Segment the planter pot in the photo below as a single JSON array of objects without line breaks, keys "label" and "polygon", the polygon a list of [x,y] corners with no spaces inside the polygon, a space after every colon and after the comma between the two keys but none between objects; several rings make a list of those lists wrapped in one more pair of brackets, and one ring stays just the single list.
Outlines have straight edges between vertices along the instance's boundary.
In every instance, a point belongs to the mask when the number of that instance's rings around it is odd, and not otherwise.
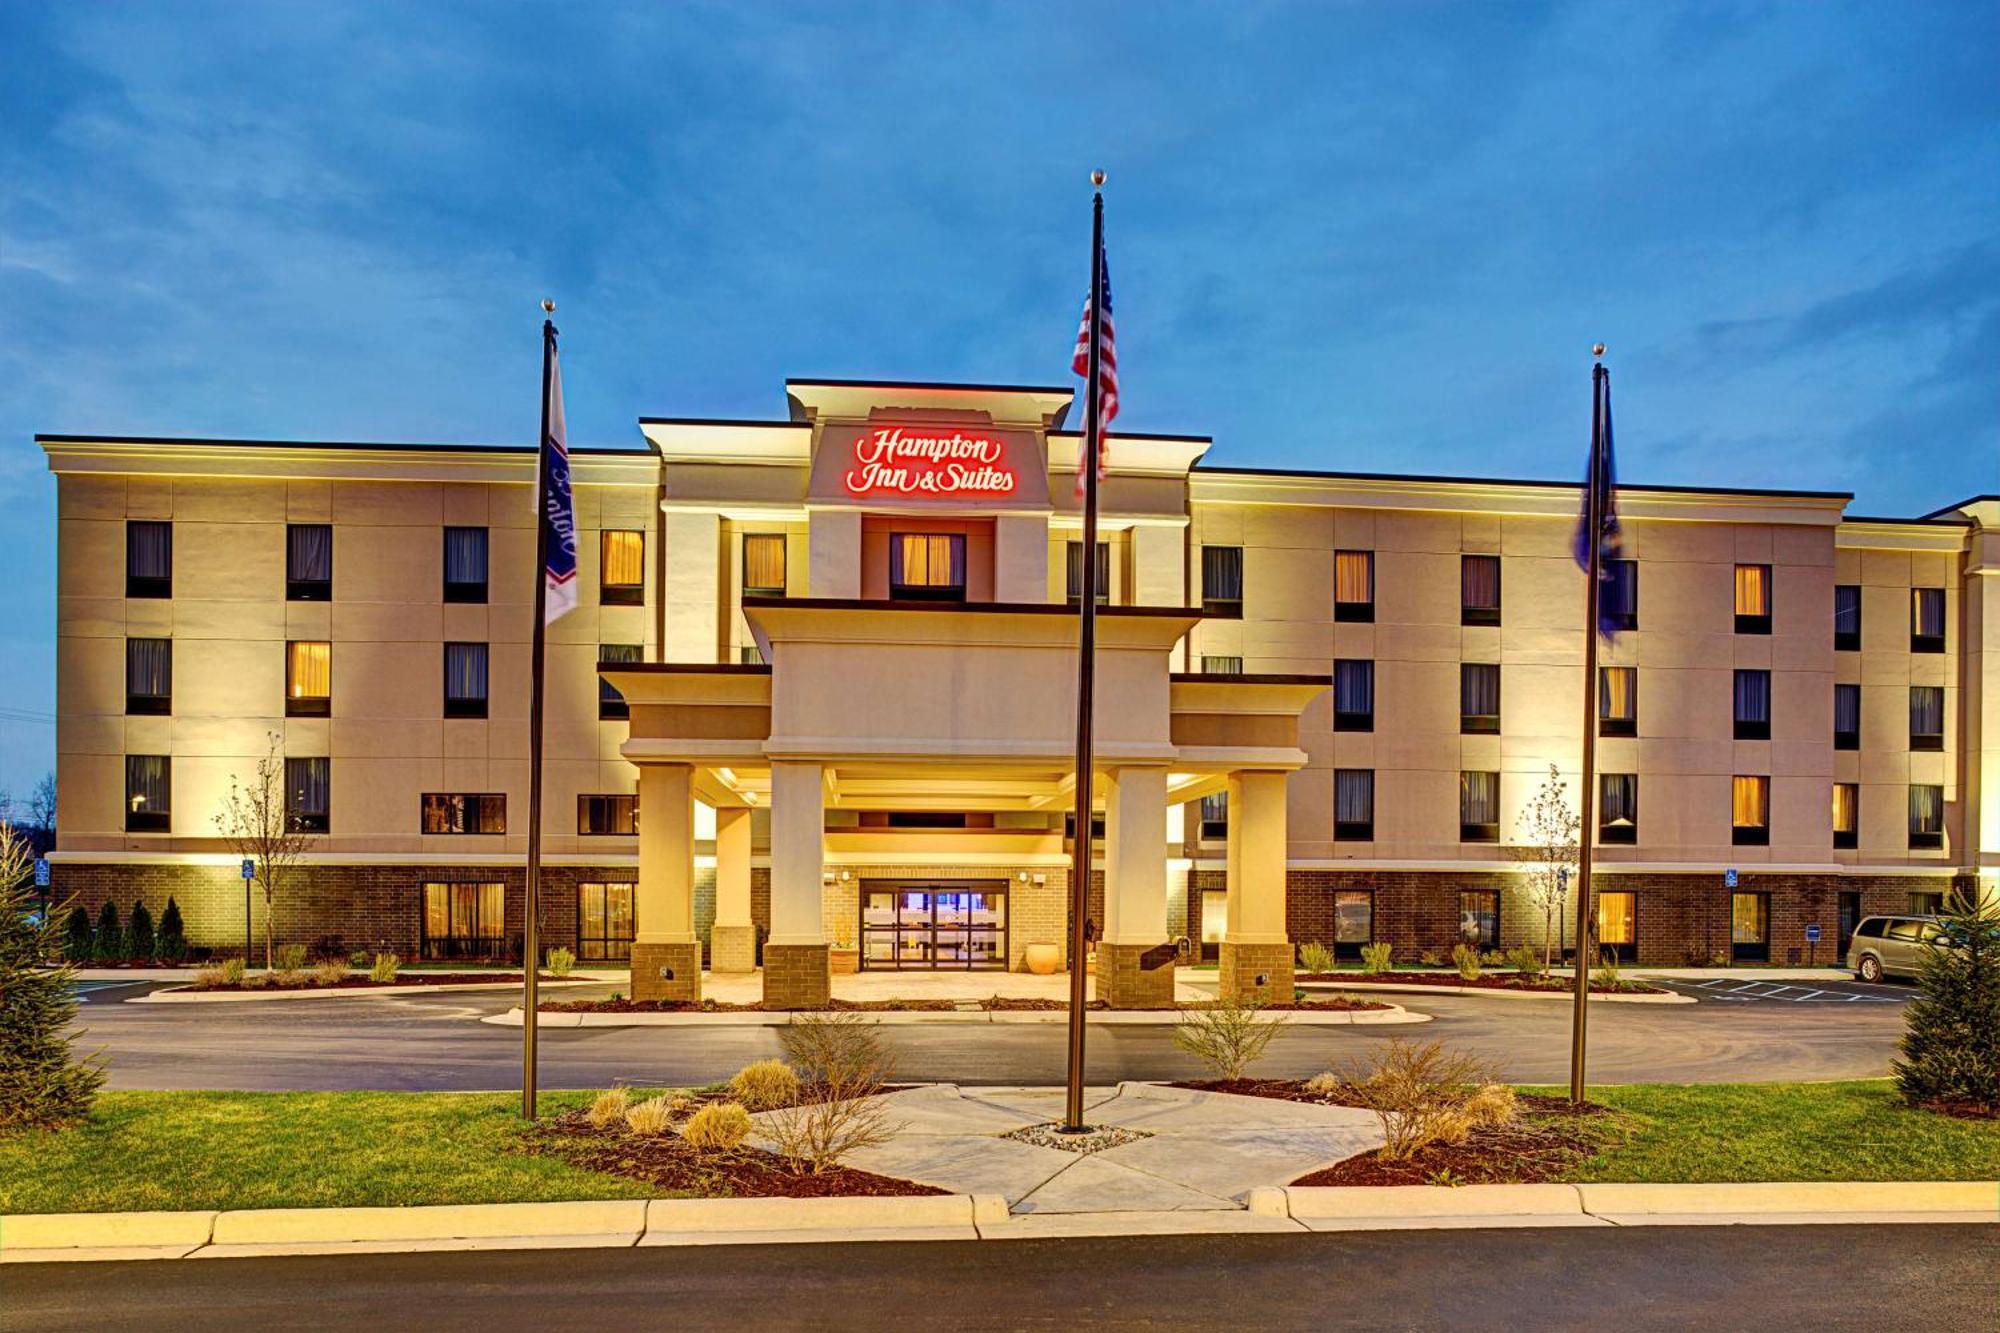
[{"label": "planter pot", "polygon": [[857,949],[846,949],[834,948],[829,951],[830,971],[834,974],[853,974],[859,971],[859,954]]},{"label": "planter pot", "polygon": [[1051,975],[1059,970],[1061,962],[1061,950],[1059,945],[1044,942],[1029,944],[1023,953],[1023,962],[1027,971],[1035,975]]}]

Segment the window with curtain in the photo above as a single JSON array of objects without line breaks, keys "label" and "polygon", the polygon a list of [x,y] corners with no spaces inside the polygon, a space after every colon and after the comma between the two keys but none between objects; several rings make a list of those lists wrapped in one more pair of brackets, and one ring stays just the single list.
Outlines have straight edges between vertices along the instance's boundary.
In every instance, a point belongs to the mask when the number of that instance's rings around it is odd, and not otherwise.
[{"label": "window with curtain", "polygon": [[754,642],[740,646],[739,661],[741,665],[764,665],[764,659],[762,651]]},{"label": "window with curtain", "polygon": [[1241,675],[1243,671],[1243,659],[1239,656],[1204,655],[1201,659],[1201,669],[1203,674],[1216,675]]},{"label": "window with curtain", "polygon": [[131,521],[126,524],[126,597],[131,598],[170,598],[172,594],[172,523],[167,521]]},{"label": "window with curtain", "polygon": [[1461,732],[1469,734],[1496,733],[1500,731],[1500,693],[1501,667],[1496,663],[1462,663],[1461,668]]},{"label": "window with curtain", "polygon": [[1240,618],[1242,613],[1243,591],[1243,552],[1240,546],[1205,546],[1201,548],[1203,614],[1217,618]]},{"label": "window with curtain", "polygon": [[1333,903],[1335,949],[1336,955],[1343,958],[1359,957],[1359,947],[1373,941],[1373,892],[1369,890],[1336,890]]},{"label": "window with curtain", "polygon": [[324,641],[291,641],[286,644],[286,691],[285,709],[287,716],[329,716],[330,710],[331,644]]},{"label": "window with curtain", "polygon": [[1761,669],[1739,669],[1734,672],[1734,738],[1741,740],[1760,740],[1770,738],[1770,704],[1771,682],[1770,671]]},{"label": "window with curtain", "polygon": [[1912,686],[1909,693],[1910,736],[1909,748],[1914,751],[1938,751],[1943,749],[1945,693],[1941,686]]},{"label": "window with curtain", "polygon": [[1341,659],[1334,663],[1334,730],[1339,731],[1372,731],[1374,716],[1374,661],[1364,659]]},{"label": "window with curtain", "polygon": [[[1942,891],[1930,890],[1909,891],[1906,896],[1906,909],[1909,915],[1926,916],[1934,916],[1943,914],[1946,894]],[[1908,938],[1920,938],[1920,931]]]},{"label": "window with curtain", "polygon": [[1497,842],[1500,816],[1499,799],[1500,774],[1488,771],[1462,771],[1461,776],[1461,842]]},{"label": "window with curtain", "polygon": [[[1066,597],[1069,604],[1075,605],[1081,602],[1083,577],[1081,558],[1082,542],[1066,542]],[[1098,542],[1096,550],[1094,600],[1101,605],[1108,605],[1111,601],[1110,570],[1110,543]]]},{"label": "window with curtain", "polygon": [[1638,608],[1639,583],[1637,561],[1628,559],[1619,559],[1605,562],[1600,591],[1600,618],[1606,625],[1619,630],[1635,630],[1639,627]]},{"label": "window with curtain", "polygon": [[782,534],[748,533],[742,537],[743,591],[747,595],[783,596],[787,588],[787,538]]},{"label": "window with curtain", "polygon": [[1740,634],[1769,634],[1771,630],[1772,567],[1765,564],[1737,564],[1735,568],[1735,631]]},{"label": "window with curtain", "polygon": [[1600,844],[1629,845],[1636,843],[1638,778],[1637,774],[1605,773],[1599,775],[1598,840]]},{"label": "window with curtain", "polygon": [[505,885],[500,882],[427,882],[421,886],[424,906],[421,951],[424,958],[437,960],[505,957],[511,953],[505,929]]},{"label": "window with curtain", "polygon": [[1337,840],[1373,840],[1374,792],[1374,770],[1338,769],[1335,773],[1334,803],[1335,807],[1335,836]]},{"label": "window with curtain", "polygon": [[443,600],[448,603],[480,604],[488,601],[488,529],[484,527],[448,526],[443,529]]},{"label": "window with curtain", "polygon": [[588,961],[615,961],[629,959],[635,934],[634,896],[635,886],[629,882],[582,882],[578,887],[577,958]]},{"label": "window with curtain", "polygon": [[1750,891],[1731,894],[1731,926],[1732,962],[1769,962],[1769,895]]},{"label": "window with curtain", "polygon": [[126,640],[127,714],[162,715],[171,714],[172,675],[172,640],[163,638],[131,638]]},{"label": "window with curtain", "polygon": [[289,524],[287,531],[287,600],[323,601],[331,598],[333,531],[331,524]]},{"label": "window with curtain", "polygon": [[128,832],[169,832],[171,809],[171,771],[169,757],[162,755],[135,755],[126,756],[125,827]]},{"label": "window with curtain", "polygon": [[1463,625],[1497,625],[1501,623],[1501,558],[1497,555],[1464,555],[1461,559],[1461,621]]},{"label": "window with curtain", "polygon": [[1861,707],[1861,692],[1859,684],[1842,683],[1834,685],[1834,749],[1839,750],[1858,750],[1860,745]]},{"label": "window with curtain", "polygon": [[286,757],[284,770],[285,780],[286,826],[291,833],[326,834],[330,826],[330,759],[323,757]]},{"label": "window with curtain", "polygon": [[1732,778],[1732,824],[1733,842],[1738,845],[1767,845],[1769,833],[1769,778],[1765,776],[1738,776]]},{"label": "window with curtain", "polygon": [[1500,893],[1493,889],[1461,890],[1459,897],[1459,934],[1461,941],[1484,951],[1499,948]]},{"label": "window with curtain", "polygon": [[1861,646],[1861,589],[1859,585],[1837,585],[1834,590],[1834,647],[1840,651],[1858,651]]},{"label": "window with curtain", "polygon": [[1636,736],[1636,667],[1601,667],[1599,671],[1599,736],[1628,737]]},{"label": "window with curtain", "polygon": [[484,718],[488,716],[488,645],[484,643],[445,643],[444,648],[444,716],[448,718]]},{"label": "window with curtain", "polygon": [[421,831],[428,835],[474,834],[504,834],[506,830],[506,797],[504,793],[424,793],[421,798]]},{"label": "window with curtain", "polygon": [[600,604],[608,606],[643,606],[645,575],[645,541],[643,531],[606,529],[600,535]]},{"label": "window with curtain", "polygon": [[1832,818],[1833,846],[1837,849],[1854,849],[1858,842],[1858,812],[1859,784],[1850,782],[1833,783],[1832,794]]},{"label": "window with curtain", "polygon": [[1914,849],[1934,849],[1943,847],[1944,788],[1939,784],[1910,784],[1909,789],[1909,848]]},{"label": "window with curtain", "polygon": [[1911,593],[1911,652],[1940,653],[1945,652],[1945,590],[1941,588],[1912,588]]},{"label": "window with curtain", "polygon": [[1372,622],[1374,618],[1373,552],[1342,550],[1335,553],[1335,621]]},{"label": "window with curtain", "polygon": [[965,537],[961,534],[894,533],[890,539],[890,586],[892,599],[959,600],[965,596],[966,576]]},{"label": "window with curtain", "polygon": [[[622,694],[607,680],[599,676],[599,719],[621,719],[629,717],[629,708]],[[636,663],[642,661],[643,647],[637,644],[600,644],[598,657],[599,663]]]},{"label": "window with curtain", "polygon": [[1228,804],[1226,792],[1216,792],[1202,798],[1200,802],[1200,817],[1199,838],[1203,840],[1217,841],[1226,839],[1228,830]]},{"label": "window with curtain", "polygon": [[637,831],[636,824],[637,798],[631,794],[587,794],[578,796],[578,831],[580,835],[605,836],[635,835]]},{"label": "window with curtain", "polygon": [[1633,891],[1600,891],[1597,895],[1595,918],[1595,941],[1600,952],[1610,953],[1621,962],[1636,961],[1636,895]]}]

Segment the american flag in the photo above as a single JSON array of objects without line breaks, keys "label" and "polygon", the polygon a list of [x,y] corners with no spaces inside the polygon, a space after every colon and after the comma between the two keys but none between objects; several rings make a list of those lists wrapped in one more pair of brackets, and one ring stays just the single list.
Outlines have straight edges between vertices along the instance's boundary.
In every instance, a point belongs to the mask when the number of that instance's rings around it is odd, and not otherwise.
[{"label": "american flag", "polygon": [[[1118,413],[1117,367],[1113,318],[1113,305],[1108,273],[1108,256],[1099,260],[1098,284],[1103,303],[1099,379],[1099,449],[1096,464],[1099,481],[1104,478],[1105,442],[1109,425]],[[1089,373],[1091,314],[1091,301],[1087,296],[1073,356],[1072,367],[1075,374],[1087,377]],[[1075,493],[1080,496],[1085,492],[1085,461],[1080,450]]]}]

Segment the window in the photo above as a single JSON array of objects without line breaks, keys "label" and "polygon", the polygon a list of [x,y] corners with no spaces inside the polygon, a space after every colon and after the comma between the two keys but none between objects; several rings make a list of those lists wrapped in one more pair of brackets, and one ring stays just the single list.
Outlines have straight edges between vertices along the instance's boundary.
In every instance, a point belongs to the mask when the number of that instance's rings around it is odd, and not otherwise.
[{"label": "window", "polygon": [[171,774],[169,757],[162,755],[127,755],[125,764],[126,774],[125,827],[128,832],[169,832],[171,807]]},{"label": "window", "polygon": [[1202,611],[1205,616],[1232,619],[1241,618],[1243,595],[1243,550],[1237,546],[1203,546],[1201,550],[1202,562]]},{"label": "window", "polygon": [[1861,588],[1857,585],[1837,585],[1834,590],[1834,646],[1837,651],[1858,651],[1861,646]]},{"label": "window", "polygon": [[1487,889],[1461,890],[1459,897],[1459,938],[1465,943],[1482,950],[1498,949],[1500,936],[1499,927],[1500,895],[1497,890]]},{"label": "window", "polygon": [[287,547],[286,598],[297,601],[325,601],[331,598],[333,532],[331,524],[290,524],[287,530]]},{"label": "window", "polygon": [[126,641],[126,713],[140,715],[163,715],[171,713],[172,640],[159,638],[133,638]]},{"label": "window", "polygon": [[1216,675],[1241,675],[1243,671],[1243,659],[1239,656],[1227,656],[1205,655],[1201,659],[1201,669],[1203,674]]},{"label": "window", "polygon": [[1835,684],[1834,689],[1834,731],[1833,742],[1835,750],[1858,750],[1860,746],[1861,693],[1859,684]]},{"label": "window", "polygon": [[[1944,912],[1945,894],[1941,890],[1909,891],[1907,898],[1907,910],[1910,915],[1935,916]],[[1891,928],[1891,934],[1906,938],[1919,938],[1921,930]],[[1908,926],[1915,926],[1919,923],[1907,923]],[[1905,923],[1898,923],[1899,928]]]},{"label": "window", "polygon": [[421,954],[427,959],[488,958],[510,954],[505,931],[505,888],[502,882],[428,882],[422,885],[424,906]]},{"label": "window", "polygon": [[1619,962],[1636,962],[1636,894],[1631,891],[1604,891],[1598,893],[1595,918],[1596,943],[1600,956],[1608,953]]},{"label": "window", "polygon": [[1498,772],[1466,771],[1461,773],[1461,842],[1497,842],[1499,825],[1499,776]]},{"label": "window", "polygon": [[1740,740],[1767,740],[1770,736],[1770,671],[1761,669],[1739,669],[1734,672],[1734,738]]},{"label": "window", "polygon": [[1370,841],[1373,837],[1374,789],[1374,770],[1350,769],[1336,769],[1335,774],[1335,840]]},{"label": "window", "polygon": [[[1082,596],[1083,570],[1081,559],[1082,542],[1066,543],[1066,597],[1069,604],[1078,605]],[[1110,548],[1107,542],[1098,542],[1096,548],[1094,600],[1097,604],[1108,605],[1111,601],[1110,578]]]},{"label": "window", "polygon": [[[1099,814],[1091,818],[1091,839],[1095,842],[1102,841],[1105,834],[1105,816]],[[1065,814],[1063,837],[1066,842],[1074,843],[1076,824],[1074,810]]]},{"label": "window", "polygon": [[484,643],[445,643],[444,648],[444,702],[443,715],[447,718],[484,718],[488,716],[488,645]]},{"label": "window", "polygon": [[892,599],[962,600],[965,594],[965,538],[959,534],[898,533],[891,536],[889,579]]},{"label": "window", "polygon": [[1337,890],[1334,894],[1333,908],[1334,926],[1334,950],[1337,958],[1350,959],[1359,957],[1361,947],[1373,941],[1373,893],[1369,890]]},{"label": "window", "polygon": [[421,798],[421,832],[427,835],[478,834],[504,834],[506,830],[506,797],[504,793],[424,793]]},{"label": "window", "polygon": [[1912,849],[1937,849],[1943,847],[1943,787],[1935,784],[1911,784],[1909,788],[1909,833],[1908,846]]},{"label": "window", "polygon": [[1912,686],[1909,693],[1909,707],[1910,723],[1909,748],[1913,751],[1939,751],[1943,749],[1944,713],[1944,689],[1938,686]]},{"label": "window", "polygon": [[764,665],[762,650],[754,643],[741,646],[739,660],[742,665]]},{"label": "window", "polygon": [[1201,798],[1199,812],[1199,839],[1206,841],[1226,841],[1228,830],[1228,808],[1226,792],[1217,792]]},{"label": "window", "polygon": [[1464,663],[1461,667],[1461,732],[1468,734],[1495,733],[1500,732],[1500,666],[1496,664]]},{"label": "window", "polygon": [[1606,561],[1603,570],[1600,592],[1600,621],[1607,628],[1617,630],[1636,630],[1638,626],[1638,599],[1639,583],[1637,561],[1628,559]]},{"label": "window", "polygon": [[1731,928],[1732,962],[1769,962],[1769,894],[1754,892],[1737,892],[1731,894]]},{"label": "window", "polygon": [[330,712],[330,643],[322,641],[291,641],[286,646],[285,712],[287,716],[328,716]]},{"label": "window", "polygon": [[608,606],[638,606],[644,604],[644,532],[637,530],[604,530],[600,535],[600,604]]},{"label": "window", "polygon": [[600,794],[596,795],[578,795],[578,831],[580,835],[636,835],[636,796],[629,794]]},{"label": "window", "polygon": [[1637,774],[1604,773],[1599,775],[1598,841],[1600,845],[1631,845],[1636,843],[1637,821]]},{"label": "window", "polygon": [[155,599],[172,597],[172,523],[164,521],[131,521],[126,524],[126,597]]},{"label": "window", "polygon": [[1337,551],[1335,555],[1335,593],[1334,620],[1344,622],[1373,622],[1374,616],[1373,552],[1364,551]]},{"label": "window", "polygon": [[1772,566],[1737,564],[1735,568],[1735,633],[1769,635],[1771,631]]},{"label": "window", "polygon": [[780,596],[785,594],[787,587],[787,538],[781,534],[745,534],[742,541],[743,589],[746,594]]},{"label": "window", "polygon": [[[629,717],[629,708],[622,694],[607,680],[599,676],[599,719],[621,719]],[[643,647],[636,644],[600,644],[598,656],[599,663],[636,663],[642,660]]]},{"label": "window", "polygon": [[1769,778],[1765,776],[1739,776],[1732,778],[1732,842],[1736,845],[1769,845]]},{"label": "window", "polygon": [[1859,788],[1858,783],[1845,782],[1832,784],[1832,819],[1833,845],[1835,849],[1855,849],[1858,844],[1858,810]]},{"label": "window", "polygon": [[1945,593],[1943,588],[1912,588],[1911,593],[1911,634],[1910,651],[1914,653],[1941,653],[1945,651]]},{"label": "window", "polygon": [[1466,625],[1499,625],[1501,621],[1501,558],[1496,555],[1464,555],[1461,560],[1461,624]]},{"label": "window", "polygon": [[616,961],[629,959],[635,934],[634,885],[629,882],[582,882],[578,887],[577,957],[586,961]]},{"label": "window", "polygon": [[443,600],[447,603],[482,604],[488,602],[488,528],[482,527],[446,526],[443,531]]},{"label": "window", "polygon": [[1636,667],[1601,667],[1599,675],[1599,735],[1609,737],[1631,737],[1636,735]]},{"label": "window", "polygon": [[1334,730],[1339,731],[1373,731],[1374,662],[1363,659],[1336,660],[1334,674]]},{"label": "window", "polygon": [[287,829],[295,833],[318,834],[328,833],[330,825],[330,759],[323,757],[289,758],[285,759],[285,803]]}]

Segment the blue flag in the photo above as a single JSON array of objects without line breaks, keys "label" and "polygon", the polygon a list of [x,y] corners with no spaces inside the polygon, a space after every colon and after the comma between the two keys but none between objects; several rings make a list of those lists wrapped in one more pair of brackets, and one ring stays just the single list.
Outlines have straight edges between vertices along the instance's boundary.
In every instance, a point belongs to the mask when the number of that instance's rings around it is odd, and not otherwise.
[{"label": "blue flag", "polygon": [[578,601],[576,535],[559,366],[553,328],[547,331],[548,379],[547,426],[540,450],[540,487],[543,507],[541,517],[543,543],[546,551],[544,625],[552,624],[576,606]]},{"label": "blue flag", "polygon": [[1609,639],[1627,623],[1630,608],[1624,604],[1630,594],[1630,582],[1617,576],[1617,562],[1622,556],[1621,529],[1617,513],[1612,421],[1608,371],[1601,366],[1594,367],[1593,437],[1582,506],[1573,540],[1573,554],[1580,568],[1588,572],[1590,556],[1589,514],[1593,487],[1602,496],[1598,537],[1599,579],[1597,615],[1599,632]]}]

